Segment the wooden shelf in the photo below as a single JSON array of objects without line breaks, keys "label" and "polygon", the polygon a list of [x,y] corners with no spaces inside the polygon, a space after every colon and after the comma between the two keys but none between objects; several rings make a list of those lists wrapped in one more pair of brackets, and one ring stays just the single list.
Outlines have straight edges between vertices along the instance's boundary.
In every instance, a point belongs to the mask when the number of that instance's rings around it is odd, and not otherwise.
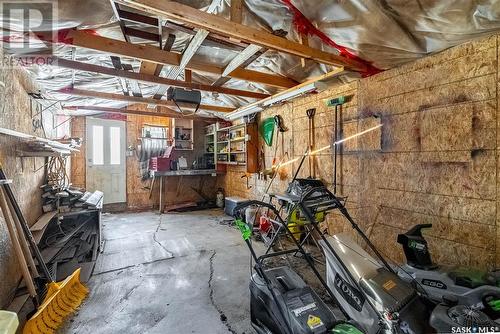
[{"label": "wooden shelf", "polygon": [[231,139],[229,140],[232,142],[240,142],[245,140],[247,138],[243,137],[237,137],[239,138]]}]

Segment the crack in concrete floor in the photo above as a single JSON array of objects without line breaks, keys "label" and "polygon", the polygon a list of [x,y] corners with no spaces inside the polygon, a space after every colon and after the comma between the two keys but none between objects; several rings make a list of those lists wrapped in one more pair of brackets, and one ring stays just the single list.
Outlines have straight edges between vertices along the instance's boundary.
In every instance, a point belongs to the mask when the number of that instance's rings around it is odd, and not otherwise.
[{"label": "crack in concrete floor", "polygon": [[153,240],[164,250],[168,253],[170,258],[174,258],[175,256],[172,252],[165,247],[161,242],[157,240],[157,234],[160,229],[162,222],[162,217],[164,217],[163,213],[162,215],[161,213],[159,217],[159,222],[155,231],[153,234]]},{"label": "crack in concrete floor", "polygon": [[221,322],[224,324],[228,331],[232,333],[232,334],[236,334],[238,333],[234,330],[232,328],[228,321],[227,317],[223,311],[221,309],[216,303],[214,293],[215,295],[215,289],[212,284],[213,280],[214,272],[214,260],[217,253],[214,249],[209,259],[209,261],[210,271],[208,283],[209,289],[209,293],[210,301],[212,305],[216,310],[219,313]]}]

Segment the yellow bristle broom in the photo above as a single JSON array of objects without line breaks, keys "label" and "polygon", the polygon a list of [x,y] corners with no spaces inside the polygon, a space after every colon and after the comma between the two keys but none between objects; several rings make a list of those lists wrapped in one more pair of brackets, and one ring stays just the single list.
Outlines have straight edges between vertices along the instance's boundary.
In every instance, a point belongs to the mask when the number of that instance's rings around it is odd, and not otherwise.
[{"label": "yellow bristle broom", "polygon": [[[0,164],[0,205],[22,272],[30,296],[38,307],[33,316],[27,321],[23,330],[23,334],[54,333],[62,324],[65,318],[71,314],[77,309],[88,294],[88,290],[80,281],[80,268],[63,281],[58,283],[54,282],[28,226],[11,189],[9,183]],[[41,294],[36,292],[32,277],[40,277],[30,252],[30,247],[48,282],[46,286],[47,292],[42,299]],[[43,302],[39,303],[43,298]]]}]

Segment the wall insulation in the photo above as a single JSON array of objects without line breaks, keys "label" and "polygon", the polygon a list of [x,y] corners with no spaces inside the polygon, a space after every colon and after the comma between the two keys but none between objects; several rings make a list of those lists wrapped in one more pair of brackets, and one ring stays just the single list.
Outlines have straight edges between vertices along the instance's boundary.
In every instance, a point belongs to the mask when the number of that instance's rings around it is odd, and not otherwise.
[{"label": "wall insulation", "polygon": [[[500,240],[497,230],[500,220],[497,209],[500,202],[498,195],[500,163],[498,159],[500,140],[498,133],[498,73],[499,37],[495,36],[467,43],[365,79],[334,87],[319,94],[296,99],[284,105],[271,108],[262,113],[261,118],[281,114],[289,131],[278,142],[277,159],[287,153],[291,158],[300,156],[306,149],[308,134],[307,109],[316,108],[315,125],[315,148],[320,148],[333,142],[334,109],[325,107],[324,99],[346,94],[351,99],[342,107],[340,127],[345,137],[382,123],[382,128],[343,145],[338,167],[338,194],[348,197],[347,205],[355,218],[385,255],[398,262],[402,261],[402,253],[396,242],[396,235],[418,223],[433,223],[433,228],[426,233],[435,261],[439,263],[469,265],[484,268],[492,268],[500,264]],[[267,183],[252,174],[248,188],[241,168],[231,167],[223,182],[226,194],[260,199]],[[331,148],[315,156],[316,176],[333,188],[333,156]],[[282,168],[270,192],[283,192],[297,167],[298,162]],[[340,216],[330,215],[328,221],[328,232],[335,233],[351,230]],[[265,147],[266,167],[271,167],[275,147]],[[299,176],[306,177],[310,175],[307,159]]]}]

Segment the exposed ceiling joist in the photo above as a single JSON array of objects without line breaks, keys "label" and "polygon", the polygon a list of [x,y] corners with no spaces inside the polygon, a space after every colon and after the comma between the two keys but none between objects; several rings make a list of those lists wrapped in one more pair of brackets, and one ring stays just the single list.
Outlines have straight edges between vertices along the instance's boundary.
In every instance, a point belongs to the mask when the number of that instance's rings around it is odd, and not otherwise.
[{"label": "exposed ceiling joist", "polygon": [[[224,69],[222,74],[222,78],[226,77],[234,70],[239,67],[245,67],[262,54],[262,47],[254,44],[250,44],[229,62]],[[231,0],[230,15],[231,21],[240,24],[242,23],[243,7],[243,0]],[[217,85],[219,83],[225,83],[229,80],[224,81],[222,80],[218,80],[213,84]],[[253,59],[250,61],[248,60]]]},{"label": "exposed ceiling joist", "polygon": [[76,111],[80,110],[87,111],[95,111],[109,113],[118,113],[126,115],[128,114],[135,115],[174,118],[191,119],[216,120],[216,118],[208,117],[204,117],[196,115],[181,115],[180,113],[173,111],[169,111],[162,107],[157,107],[155,112],[137,110],[122,108],[99,107],[97,106],[65,106],[64,109],[70,111]]},{"label": "exposed ceiling joist", "polygon": [[304,58],[311,59],[321,63],[337,66],[343,66],[347,69],[358,71],[367,71],[366,65],[355,60],[347,58],[310,47],[272,34],[264,31],[230,21],[221,17],[201,11],[197,9],[173,1],[139,0],[117,0],[117,2],[125,5],[145,12],[149,14],[187,24],[203,29],[245,41],[249,43],[258,45]]},{"label": "exposed ceiling joist", "polygon": [[[141,64],[140,73],[149,74],[154,74],[155,76],[159,76],[164,65],[146,61],[142,61]],[[163,50],[166,51],[170,51],[176,38],[174,34],[169,34],[167,39],[163,46]]]},{"label": "exposed ceiling joist", "polygon": [[225,77],[227,76],[237,68],[239,67],[252,57],[263,48],[259,46],[254,44],[251,44],[244,50],[232,59],[229,63],[224,69],[222,76]]},{"label": "exposed ceiling joist", "polygon": [[276,103],[281,103],[290,99],[295,98],[302,94],[309,93],[308,86],[313,86],[314,90],[317,90],[318,85],[324,86],[333,81],[341,74],[345,74],[344,69],[341,67],[333,70],[327,73],[306,81],[292,88],[280,92],[270,97],[252,103],[245,106],[243,106],[228,114],[224,115],[225,118],[232,120],[236,119],[248,112],[251,113],[263,111],[263,108],[267,107]]},{"label": "exposed ceiling joist", "polygon": [[223,87],[218,87],[183,81],[170,79],[156,76],[151,74],[131,72],[131,71],[120,70],[109,67],[100,66],[86,63],[79,62],[61,58],[57,58],[54,63],[58,65],[57,66],[74,70],[97,73],[125,79],[135,80],[147,83],[179,87],[204,91],[215,92],[223,94],[260,99],[268,97],[271,95],[256,92],[234,89]]},{"label": "exposed ceiling joist", "polygon": [[230,17],[231,21],[241,24],[242,22],[243,4],[243,0],[231,0],[230,13]]},{"label": "exposed ceiling joist", "polygon": [[[239,41],[235,41],[228,38],[214,33],[208,35],[203,43],[203,45],[215,47],[219,47],[229,49],[235,51],[242,51],[249,44]],[[191,35],[196,35],[196,30],[192,28],[169,21],[165,23],[164,27],[171,29],[175,31],[179,31]]]},{"label": "exposed ceiling joist", "polygon": [[[157,100],[149,98],[119,95],[121,94],[99,92],[73,88],[65,88],[56,91],[59,93],[74,96],[78,96],[95,98],[100,99],[114,101],[120,101],[146,105],[156,105],[168,108],[178,108],[174,102],[166,100]],[[210,105],[200,105],[199,109],[204,110],[218,112],[230,112],[235,109],[226,107]],[[179,107],[188,109],[192,110],[195,109],[195,106],[191,104],[184,104],[178,103]],[[175,113],[176,111],[172,109],[167,110]]]},{"label": "exposed ceiling joist", "polygon": [[[189,42],[187,46],[182,54],[179,66],[172,68],[166,77],[172,79],[176,79],[183,72],[186,67],[198,50],[206,38],[209,34],[209,31],[203,29],[199,29],[194,36]],[[164,86],[160,86],[152,98],[159,99],[167,92],[168,87]],[[220,0],[212,0],[212,1],[208,9],[208,13],[212,13],[220,2]]]},{"label": "exposed ceiling joist", "polygon": [[[99,36],[83,31],[73,30],[69,30],[66,36],[60,41],[75,46],[85,48],[107,53],[158,63],[158,64],[179,66],[181,55],[177,53],[165,51],[152,46],[144,45],[138,45]],[[248,81],[260,83],[276,87],[285,88],[289,88],[295,86],[297,82],[289,78],[277,75],[238,68],[230,74],[230,77]],[[221,75],[224,69],[219,65],[193,60],[185,67],[194,71],[217,74]],[[37,36],[47,41],[52,41],[52,32],[45,33],[37,33]]]}]

